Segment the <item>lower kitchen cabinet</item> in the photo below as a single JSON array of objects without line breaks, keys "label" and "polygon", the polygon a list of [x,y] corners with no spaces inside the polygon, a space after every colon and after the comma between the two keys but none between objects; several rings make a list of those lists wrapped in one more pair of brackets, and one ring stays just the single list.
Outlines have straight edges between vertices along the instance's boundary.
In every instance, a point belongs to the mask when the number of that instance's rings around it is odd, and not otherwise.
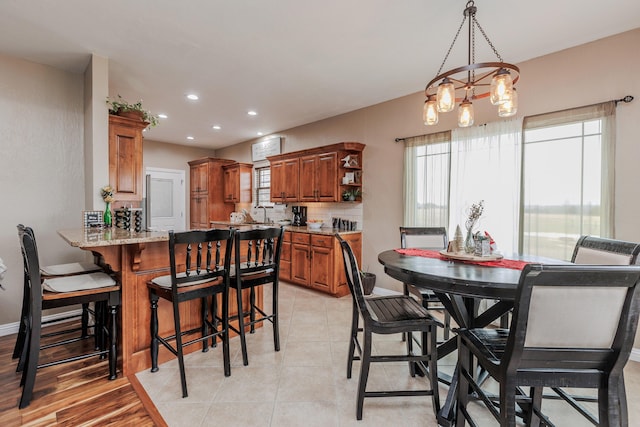
[{"label": "lower kitchen cabinet", "polygon": [[[342,254],[338,240],[332,235],[298,232],[285,232],[290,234],[290,260],[283,269],[283,263],[287,238],[285,238],[281,260],[281,279],[340,297],[348,294],[349,290],[347,285]],[[347,233],[340,236],[350,243],[359,263],[361,260],[361,233]]]}]

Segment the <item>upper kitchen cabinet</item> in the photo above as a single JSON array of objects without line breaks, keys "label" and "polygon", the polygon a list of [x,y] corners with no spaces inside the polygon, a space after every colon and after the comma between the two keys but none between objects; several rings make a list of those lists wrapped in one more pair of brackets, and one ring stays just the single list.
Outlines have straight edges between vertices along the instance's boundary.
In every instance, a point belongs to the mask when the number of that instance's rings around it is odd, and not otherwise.
[{"label": "upper kitchen cabinet", "polygon": [[271,186],[270,188],[271,194],[270,198],[272,202],[297,202],[299,190],[299,167],[300,163],[298,157],[279,160],[270,161]]},{"label": "upper kitchen cabinet", "polygon": [[253,165],[248,163],[235,163],[223,166],[224,174],[224,201],[228,203],[250,203],[252,200],[252,173]]},{"label": "upper kitchen cabinet", "polygon": [[[271,167],[271,202],[334,202],[343,201],[343,193],[358,193],[358,201],[362,182],[362,155],[365,145],[357,142],[344,142],[335,144],[268,157]],[[287,163],[291,164],[287,170]]]},{"label": "upper kitchen cabinet", "polygon": [[190,169],[190,229],[209,229],[211,221],[229,221],[230,215],[234,210],[234,205],[225,202],[225,171],[224,167],[237,163],[231,160],[221,159],[209,157],[188,162]]},{"label": "upper kitchen cabinet", "polygon": [[109,115],[109,183],[114,189],[114,199],[118,202],[130,203],[138,206],[142,199],[143,163],[142,131],[149,124],[143,121],[113,115]]}]

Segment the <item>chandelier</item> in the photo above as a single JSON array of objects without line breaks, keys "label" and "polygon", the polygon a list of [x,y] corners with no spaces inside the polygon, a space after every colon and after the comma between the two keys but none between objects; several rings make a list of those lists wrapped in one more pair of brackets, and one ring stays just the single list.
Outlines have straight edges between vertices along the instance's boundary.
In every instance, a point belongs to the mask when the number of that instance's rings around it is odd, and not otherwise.
[{"label": "chandelier", "polygon": [[[459,101],[458,116],[458,125],[463,128],[474,124],[473,100],[489,97],[492,104],[498,106],[498,116],[503,117],[513,116],[517,110],[517,94],[514,85],[519,80],[519,68],[515,65],[504,62],[476,18],[477,9],[474,5],[474,1],[470,0],[466,5],[463,19],[439,69],[436,76],[427,85],[425,91],[426,100],[424,104],[423,119],[425,125],[434,125],[438,123],[438,114],[452,111]],[[448,58],[467,19],[468,19],[468,64],[445,72],[441,72]],[[498,62],[483,62],[475,63],[475,30],[476,26],[498,59]]]}]

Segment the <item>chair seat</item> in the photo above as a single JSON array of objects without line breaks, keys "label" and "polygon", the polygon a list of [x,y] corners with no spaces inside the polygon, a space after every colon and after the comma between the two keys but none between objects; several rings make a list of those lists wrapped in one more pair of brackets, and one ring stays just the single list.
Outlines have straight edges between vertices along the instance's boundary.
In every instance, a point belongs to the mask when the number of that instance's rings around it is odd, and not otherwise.
[{"label": "chair seat", "polygon": [[50,278],[43,281],[43,289],[51,292],[63,293],[94,289],[113,286],[117,283],[108,274],[100,272],[82,275],[58,277],[59,278]]},{"label": "chair seat", "polygon": [[[249,277],[256,276],[273,273],[274,269],[273,268],[270,268],[266,269],[260,270],[256,272],[243,273],[240,277]],[[230,276],[231,278],[235,278],[236,273],[234,272],[236,271],[235,264],[230,265]]]},{"label": "chair seat", "polygon": [[412,298],[405,296],[386,296],[382,297],[365,298],[365,301],[372,315],[376,328],[386,328],[390,329],[388,333],[394,333],[395,329],[407,327],[402,323],[415,323],[419,324],[423,323],[425,331],[429,327],[428,324],[436,321],[425,308]]},{"label": "chair seat", "polygon": [[87,273],[100,271],[103,269],[95,263],[83,262],[75,262],[73,263],[59,264],[44,266],[40,268],[41,273],[48,276],[59,276],[72,275],[82,273]]},{"label": "chair seat", "polygon": [[458,334],[466,338],[470,344],[476,348],[481,353],[483,357],[492,362],[498,364],[504,354],[509,333],[509,329],[467,329],[465,330],[459,330]]},{"label": "chair seat", "polygon": [[[162,288],[171,289],[172,283],[171,284],[172,276],[170,275],[164,275],[152,279],[150,282]],[[189,287],[202,284],[214,281],[210,277],[199,280],[195,280],[190,282],[180,283],[178,285],[179,288],[184,287]],[[175,275],[178,279],[187,277],[186,272],[182,272]],[[190,274],[190,277],[197,277],[197,274]],[[203,270],[203,275],[207,272]],[[219,280],[219,277],[214,279]]]}]

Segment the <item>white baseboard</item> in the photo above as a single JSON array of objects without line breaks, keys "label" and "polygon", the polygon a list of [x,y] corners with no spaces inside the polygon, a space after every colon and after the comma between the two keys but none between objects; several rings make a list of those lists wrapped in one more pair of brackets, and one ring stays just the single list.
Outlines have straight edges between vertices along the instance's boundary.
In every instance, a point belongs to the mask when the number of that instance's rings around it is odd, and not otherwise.
[{"label": "white baseboard", "polygon": [[[379,287],[375,287],[372,293],[375,295],[384,296],[394,295],[398,295],[401,293],[396,291],[384,288]],[[630,355],[630,360],[636,362],[640,362],[640,348],[633,348]]]},{"label": "white baseboard", "polygon": [[[75,310],[53,314],[51,315],[43,316],[43,321],[52,321],[74,315],[80,315],[83,311],[80,309]],[[14,322],[12,323],[0,325],[0,336],[4,336],[17,333],[19,328],[19,322]]]}]

